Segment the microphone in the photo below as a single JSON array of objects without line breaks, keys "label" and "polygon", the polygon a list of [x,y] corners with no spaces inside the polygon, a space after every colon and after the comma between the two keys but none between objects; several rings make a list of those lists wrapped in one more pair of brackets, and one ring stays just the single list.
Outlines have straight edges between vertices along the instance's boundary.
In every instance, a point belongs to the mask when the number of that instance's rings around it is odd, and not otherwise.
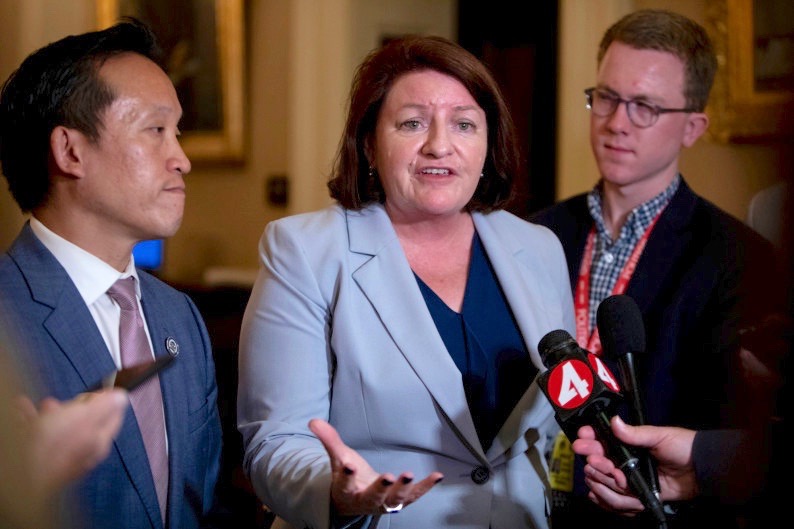
[{"label": "microphone", "polygon": [[545,335],[537,345],[543,363],[548,369],[538,377],[540,387],[555,411],[555,419],[569,438],[575,438],[577,430],[584,425],[591,425],[604,446],[609,457],[626,475],[630,487],[644,505],[655,517],[661,527],[666,527],[666,518],[661,501],[652,491],[641,471],[638,458],[612,433],[609,419],[616,414],[616,409],[623,401],[619,386],[607,366],[595,355],[581,348],[566,330],[554,330]]},{"label": "microphone", "polygon": [[[641,425],[645,424],[645,407],[640,390],[635,368],[634,355],[640,355],[645,352],[646,341],[645,336],[645,329],[640,310],[635,301],[627,295],[612,295],[603,300],[599,305],[597,311],[597,325],[605,357],[617,362],[625,395],[629,402],[629,414],[633,424]],[[652,490],[658,498],[660,490],[658,475],[654,461],[644,449],[641,453],[641,463]]]}]

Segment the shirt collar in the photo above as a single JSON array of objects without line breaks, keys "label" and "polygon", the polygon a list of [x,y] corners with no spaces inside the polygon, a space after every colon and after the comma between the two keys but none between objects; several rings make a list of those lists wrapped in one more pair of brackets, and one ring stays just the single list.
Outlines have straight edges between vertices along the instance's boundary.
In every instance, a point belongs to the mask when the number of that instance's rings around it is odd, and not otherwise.
[{"label": "shirt collar", "polygon": [[[659,194],[634,208],[629,214],[619,236],[620,239],[627,233],[639,234],[637,238],[641,236],[657,216],[668,203],[679,187],[682,178],[678,173],[670,184]],[[597,231],[601,234],[607,233],[603,219],[602,200],[602,183],[600,182],[588,193],[587,198],[588,209],[596,225]]]},{"label": "shirt collar", "polygon": [[99,258],[53,232],[35,217],[31,217],[30,224],[32,231],[41,242],[55,257],[65,270],[74,284],[87,305],[91,305],[111,287],[118,279],[130,276],[136,277],[136,294],[140,299],[140,287],[133,255],[124,272],[120,272]]}]

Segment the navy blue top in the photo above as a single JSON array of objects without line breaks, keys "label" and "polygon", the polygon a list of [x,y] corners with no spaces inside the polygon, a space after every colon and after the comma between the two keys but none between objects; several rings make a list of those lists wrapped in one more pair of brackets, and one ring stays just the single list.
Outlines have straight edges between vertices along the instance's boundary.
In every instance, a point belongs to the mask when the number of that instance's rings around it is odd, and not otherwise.
[{"label": "navy blue top", "polygon": [[462,374],[464,389],[477,432],[484,450],[489,448],[496,434],[533,379],[537,370],[531,362],[527,348],[479,238],[476,232],[473,241],[470,267],[461,314],[452,310],[416,275],[418,284],[438,330],[448,351]]}]

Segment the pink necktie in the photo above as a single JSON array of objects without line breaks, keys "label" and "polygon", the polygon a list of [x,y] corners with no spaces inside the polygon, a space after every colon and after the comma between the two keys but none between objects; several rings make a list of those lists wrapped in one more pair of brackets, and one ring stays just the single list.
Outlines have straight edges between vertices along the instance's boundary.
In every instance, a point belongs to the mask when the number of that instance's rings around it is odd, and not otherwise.
[{"label": "pink necktie", "polygon": [[[158,376],[154,376],[130,392],[129,398],[142,435],[156,489],[161,515],[164,522],[167,502],[168,476],[168,459],[165,442],[165,430],[162,395]],[[151,361],[153,357],[138,307],[135,292],[135,277],[128,277],[117,281],[107,292],[121,308],[120,321],[120,350],[122,366],[127,367]]]}]

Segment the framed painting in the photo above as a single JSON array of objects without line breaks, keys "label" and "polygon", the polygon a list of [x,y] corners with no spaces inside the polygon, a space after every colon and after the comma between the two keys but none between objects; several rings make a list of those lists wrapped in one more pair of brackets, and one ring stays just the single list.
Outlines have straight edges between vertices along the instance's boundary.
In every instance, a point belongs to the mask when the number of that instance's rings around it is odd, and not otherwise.
[{"label": "framed painting", "polygon": [[794,139],[794,3],[789,0],[709,0],[707,7],[708,24],[718,58],[719,66],[708,109],[711,122],[710,135],[720,142],[738,142],[789,141]]},{"label": "framed painting", "polygon": [[115,23],[123,16],[133,16],[149,24],[157,36],[165,55],[166,69],[176,88],[183,110],[181,143],[192,163],[213,162],[244,162],[244,131],[246,127],[244,112],[244,68],[245,60],[243,0],[96,0],[98,26],[103,29]]}]

